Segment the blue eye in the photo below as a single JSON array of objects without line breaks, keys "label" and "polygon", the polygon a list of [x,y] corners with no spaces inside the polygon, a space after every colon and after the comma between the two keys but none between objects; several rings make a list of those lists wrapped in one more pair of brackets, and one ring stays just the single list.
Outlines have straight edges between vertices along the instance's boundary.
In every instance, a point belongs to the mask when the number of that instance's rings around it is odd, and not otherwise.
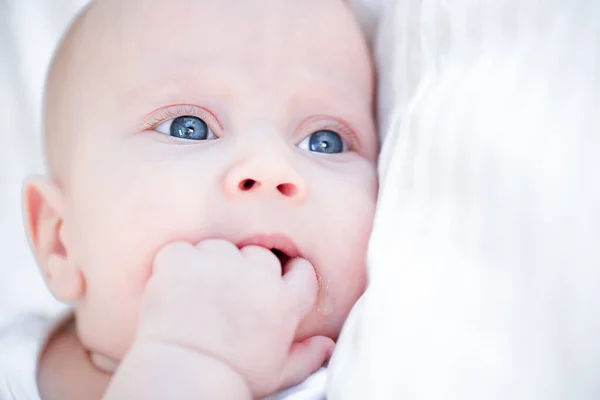
[{"label": "blue eye", "polygon": [[321,130],[313,133],[302,141],[298,146],[305,150],[318,153],[329,154],[335,154],[347,151],[347,147],[340,135],[333,131],[329,130]]},{"label": "blue eye", "polygon": [[192,140],[206,140],[215,139],[216,137],[206,123],[206,122],[199,118],[194,116],[182,116],[164,122],[155,128],[156,131],[167,134],[177,138]]}]

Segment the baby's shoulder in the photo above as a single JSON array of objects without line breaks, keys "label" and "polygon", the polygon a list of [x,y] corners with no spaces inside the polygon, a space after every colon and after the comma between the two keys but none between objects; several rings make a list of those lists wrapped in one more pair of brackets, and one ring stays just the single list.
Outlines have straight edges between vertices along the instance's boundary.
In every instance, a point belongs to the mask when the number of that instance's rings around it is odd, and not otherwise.
[{"label": "baby's shoulder", "polygon": [[71,311],[54,315],[46,315],[28,314],[0,322],[0,400],[39,400],[43,398],[78,399],[93,399],[101,397],[109,381],[109,376],[100,373],[91,367],[84,349],[76,335]]}]

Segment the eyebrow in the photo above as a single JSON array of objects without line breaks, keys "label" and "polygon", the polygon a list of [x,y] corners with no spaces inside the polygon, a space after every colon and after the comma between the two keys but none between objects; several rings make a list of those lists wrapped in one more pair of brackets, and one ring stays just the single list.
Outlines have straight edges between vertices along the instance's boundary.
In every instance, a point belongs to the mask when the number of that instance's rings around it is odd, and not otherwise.
[{"label": "eyebrow", "polygon": [[[137,125],[141,126],[148,115],[157,109],[165,106],[185,103],[214,107],[217,102],[216,97],[224,98],[231,95],[232,88],[231,84],[224,84],[224,80],[210,68],[197,73],[195,79],[188,74],[175,74],[171,73],[160,75],[156,77],[142,78],[129,88],[123,92],[124,102],[134,104],[137,117]],[[202,76],[202,90],[197,89],[200,85],[192,82],[198,82],[197,76]]]}]

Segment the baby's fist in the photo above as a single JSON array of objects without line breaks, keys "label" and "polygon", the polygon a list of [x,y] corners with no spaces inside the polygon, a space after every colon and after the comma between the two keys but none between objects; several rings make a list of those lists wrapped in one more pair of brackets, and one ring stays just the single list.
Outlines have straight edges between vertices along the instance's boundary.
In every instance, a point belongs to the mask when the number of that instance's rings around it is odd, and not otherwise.
[{"label": "baby's fist", "polygon": [[[292,345],[297,326],[314,305],[317,293],[317,282],[313,266],[304,259],[291,260],[282,277],[280,263],[272,252],[261,247],[251,246],[239,249],[232,243],[222,240],[207,240],[196,246],[185,243],[176,243],[168,245],[158,253],[155,259],[153,274],[148,283],[143,301],[137,340],[153,340],[182,347],[220,360],[239,373],[257,397],[272,393],[285,381],[290,380],[290,371],[302,369],[302,364],[322,362],[333,342],[325,338],[312,338],[303,345]],[[310,365],[307,375],[318,366]]]}]

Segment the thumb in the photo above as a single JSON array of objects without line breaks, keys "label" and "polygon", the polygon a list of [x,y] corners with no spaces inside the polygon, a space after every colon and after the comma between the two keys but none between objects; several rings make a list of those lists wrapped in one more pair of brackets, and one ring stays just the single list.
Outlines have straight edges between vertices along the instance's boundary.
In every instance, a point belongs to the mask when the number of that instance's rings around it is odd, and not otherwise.
[{"label": "thumb", "polygon": [[331,338],[323,336],[314,336],[301,342],[295,342],[292,346],[282,374],[282,384],[281,389],[289,387],[300,383],[318,369],[330,358],[336,343]]},{"label": "thumb", "polygon": [[297,258],[288,262],[284,268],[283,281],[287,287],[287,291],[291,302],[290,306],[298,321],[302,320],[310,311],[314,306],[318,293],[318,283],[316,274],[314,268],[310,262],[301,258]]}]

